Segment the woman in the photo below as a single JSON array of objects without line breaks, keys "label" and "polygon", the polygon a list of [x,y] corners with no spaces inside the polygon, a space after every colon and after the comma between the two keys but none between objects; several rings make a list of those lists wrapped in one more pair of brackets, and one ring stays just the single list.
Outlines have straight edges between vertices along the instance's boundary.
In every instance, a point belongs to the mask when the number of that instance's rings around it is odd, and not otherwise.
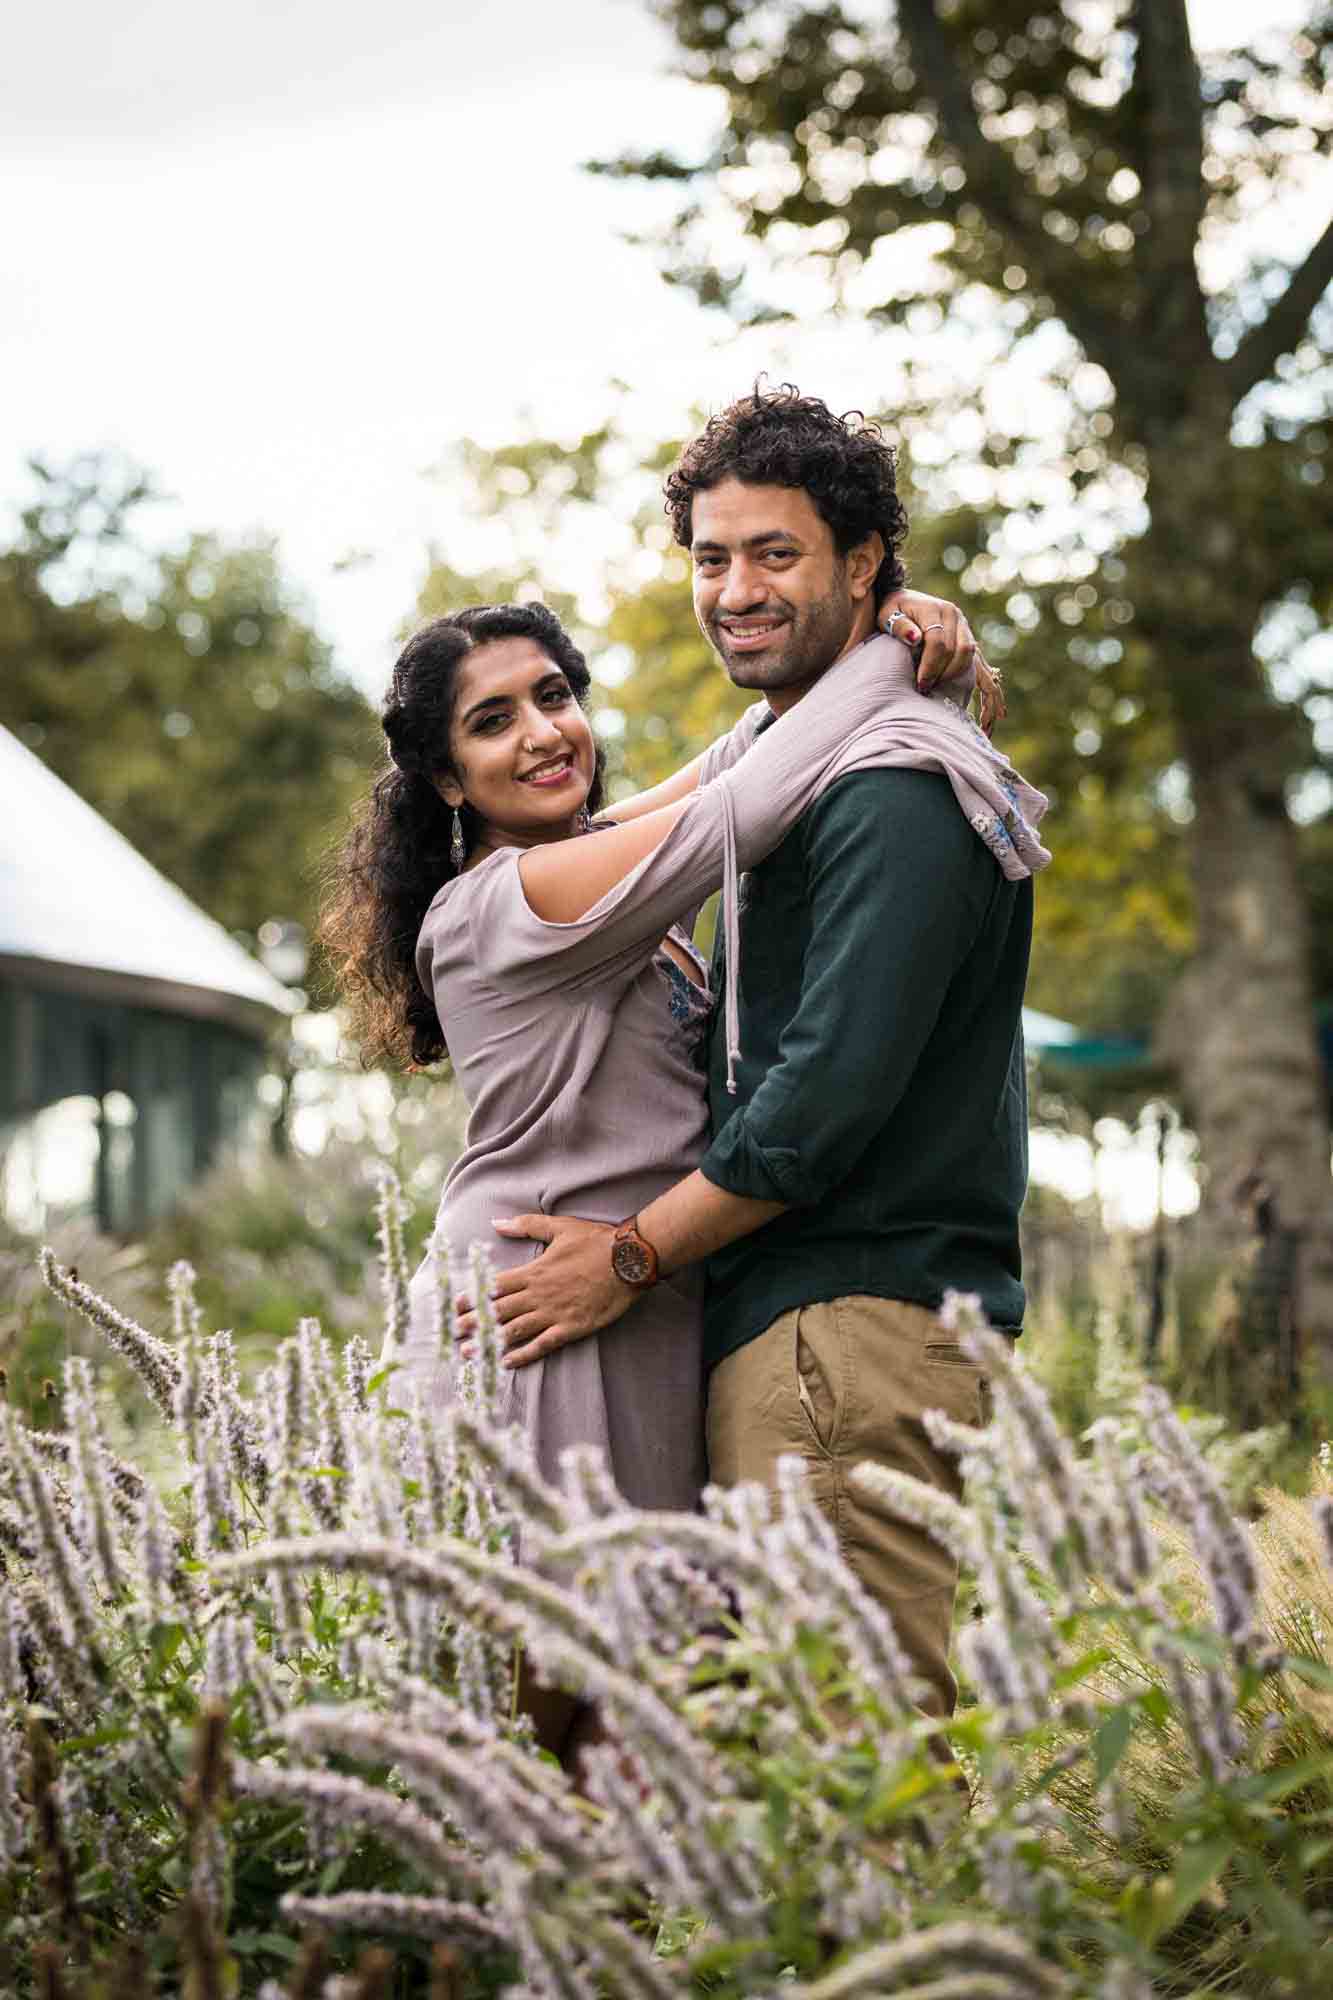
[{"label": "woman", "polygon": [[[1005,767],[952,705],[916,695],[906,648],[883,639],[864,644],[813,686],[795,710],[756,735],[762,703],[675,779],[610,811],[593,839],[577,839],[601,805],[600,757],[583,706],[590,680],[583,658],[546,607],[507,605],[436,619],[410,639],[395,668],[383,720],[392,760],[346,846],[322,934],[338,960],[365,1056],[429,1064],[448,1053],[471,1111],[466,1144],[443,1189],[437,1236],[461,1252],[477,1240],[508,1264],[533,1255],[532,1245],[495,1238],[495,1217],[536,1210],[615,1220],[636,1212],[695,1167],[708,1139],[704,1079],[695,1054],[711,1004],[705,967],[689,940],[697,909],[719,884],[734,899],[736,874],[768,854],[826,783],[865,762],[924,762],[948,772],[970,817],[978,795],[960,788],[959,768]],[[619,1488],[639,1507],[694,1507],[704,1478],[697,1276],[686,1272],[653,1288],[610,1330],[504,1376],[505,1414],[527,1428],[543,1473],[557,1477],[561,1451],[576,1442],[602,1445]],[[450,1367],[434,1339],[434,1267],[429,1259],[414,1278],[412,1324],[400,1358],[409,1378],[434,1397],[450,1394]],[[915,747],[858,751],[858,737],[891,702]]]}]

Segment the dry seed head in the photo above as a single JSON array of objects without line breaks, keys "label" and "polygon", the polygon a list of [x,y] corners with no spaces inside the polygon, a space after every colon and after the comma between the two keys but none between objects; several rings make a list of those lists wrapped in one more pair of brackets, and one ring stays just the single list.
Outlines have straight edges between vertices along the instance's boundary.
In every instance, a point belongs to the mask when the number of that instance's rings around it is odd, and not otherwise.
[{"label": "dry seed head", "polygon": [[237,1762],[234,1775],[235,1788],[242,1796],[300,1804],[334,1818],[340,1825],[354,1825],[372,1833],[410,1862],[434,1887],[463,1888],[480,1893],[485,1887],[486,1871],[464,1848],[448,1839],[439,1822],[415,1803],[359,1778],[318,1768],[276,1766]]},{"label": "dry seed head", "polygon": [[179,1376],[179,1363],[170,1346],[121,1313],[78,1279],[76,1270],[62,1268],[49,1246],[39,1253],[39,1265],[45,1283],[55,1296],[80,1313],[137,1372],[166,1419],[174,1420],[174,1398]]},{"label": "dry seed head", "polygon": [[381,1167],[377,1211],[385,1317],[382,1358],[388,1360],[396,1354],[406,1337],[410,1315],[409,1280],[403,1236],[406,1208],[399,1181],[389,1168]]}]

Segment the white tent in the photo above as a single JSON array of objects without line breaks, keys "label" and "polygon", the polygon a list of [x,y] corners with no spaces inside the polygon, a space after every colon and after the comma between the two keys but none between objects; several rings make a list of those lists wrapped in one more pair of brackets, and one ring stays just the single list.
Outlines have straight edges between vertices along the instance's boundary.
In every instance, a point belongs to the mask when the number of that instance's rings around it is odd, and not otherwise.
[{"label": "white tent", "polygon": [[35,1228],[66,1215],[92,1214],[107,1231],[130,1232],[169,1210],[223,1149],[260,1144],[270,1122],[258,1099],[272,1029],[295,1009],[287,989],[8,732],[0,728],[0,1207],[20,1225]]},{"label": "white tent", "polygon": [[253,1032],[294,1007],[286,989],[8,731],[0,727],[0,966],[43,975],[42,983],[231,1022]]}]

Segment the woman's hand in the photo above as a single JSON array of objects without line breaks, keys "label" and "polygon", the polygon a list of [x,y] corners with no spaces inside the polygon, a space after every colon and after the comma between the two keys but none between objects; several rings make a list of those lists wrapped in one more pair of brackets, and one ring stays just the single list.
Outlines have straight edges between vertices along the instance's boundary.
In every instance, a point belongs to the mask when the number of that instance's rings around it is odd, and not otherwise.
[{"label": "woman's hand", "polygon": [[886,597],[878,613],[879,628],[902,640],[917,657],[917,687],[926,694],[940,683],[975,670],[980,700],[980,725],[988,736],[1006,713],[999,677],[984,659],[965,615],[953,603],[916,592],[897,591]]}]

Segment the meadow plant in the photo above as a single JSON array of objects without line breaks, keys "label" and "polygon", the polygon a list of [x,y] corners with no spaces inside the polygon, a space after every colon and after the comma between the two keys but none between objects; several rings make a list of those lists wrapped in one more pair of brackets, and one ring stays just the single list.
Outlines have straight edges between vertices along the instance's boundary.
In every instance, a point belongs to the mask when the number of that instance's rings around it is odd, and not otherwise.
[{"label": "meadow plant", "polygon": [[[399,1991],[591,2000],[706,1992],[722,2000],[835,2000],[910,1992],[920,2000],[1142,2000],[1205,1990],[1274,1996],[1322,1991],[1332,1960],[1333,1683],[1323,1637],[1333,1616],[1333,1493],[1321,1472],[1312,1509],[1275,1497],[1258,1531],[1238,1519],[1200,1441],[1149,1384],[1074,1441],[1022,1357],[964,1298],[949,1302],[953,1334],[988,1375],[995,1417],[983,1431],[929,1416],[933,1442],[962,1461],[963,1503],[878,1466],[855,1473],[873,1504],[922,1526],[960,1559],[969,1578],[958,1647],[965,1702],[946,1739],[914,1705],[919,1690],[888,1615],[859,1585],[795,1458],[764,1488],[710,1489],[698,1515],[634,1510],[595,1451],[568,1452],[556,1482],[540,1472],[524,1434],[497,1421],[500,1347],[485,1256],[430,1251],[440,1384],[403,1386],[399,1357],[409,1304],[400,1194],[386,1183],[379,1202],[384,1314],[379,1364],[359,1338],[338,1353],[315,1320],[303,1318],[247,1392],[229,1333],[207,1333],[188,1268],[170,1274],[171,1339],[133,1322],[45,1254],[47,1284],[137,1370],[179,1439],[184,1483],[164,1494],[111,1455],[88,1363],[67,1363],[59,1433],[0,1417],[0,1982],[18,1994],[112,1992],[137,1938],[152,1942],[132,1990],[333,2000],[387,1989],[391,1958],[346,1965],[368,1935],[398,1954]],[[541,1753],[517,1697],[526,1679],[588,1702],[602,1737],[572,1773]],[[454,1354],[454,1285],[478,1302],[476,1359]]]}]

